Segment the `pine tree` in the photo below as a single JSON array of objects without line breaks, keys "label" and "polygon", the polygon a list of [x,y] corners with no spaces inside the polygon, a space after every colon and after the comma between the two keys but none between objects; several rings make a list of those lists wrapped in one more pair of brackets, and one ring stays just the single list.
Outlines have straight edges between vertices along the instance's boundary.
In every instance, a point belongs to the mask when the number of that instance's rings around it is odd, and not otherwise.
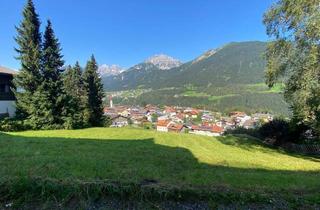
[{"label": "pine tree", "polygon": [[17,117],[24,119],[28,118],[34,113],[35,109],[34,103],[38,101],[34,94],[38,88],[42,81],[41,72],[40,73],[41,65],[41,44],[40,21],[38,15],[35,10],[32,0],[28,0],[28,1],[23,11],[23,19],[19,27],[16,28],[18,34],[15,39],[18,45],[16,49],[18,54],[17,58],[21,63],[21,68],[19,73],[14,80],[14,84],[17,89],[15,93],[17,100]]},{"label": "pine tree", "polygon": [[[42,127],[47,128],[60,128],[63,124],[63,113],[65,109],[66,96],[63,89],[62,70],[64,63],[62,59],[61,50],[60,46],[59,41],[55,36],[52,26],[51,22],[48,20],[44,35],[43,51],[42,60],[42,71],[43,81],[39,87],[40,97],[44,97],[42,101],[41,107],[42,107],[41,111],[43,112],[40,116],[36,116],[37,120],[43,123]],[[43,117],[46,119],[39,119]]]},{"label": "pine tree", "polygon": [[84,85],[86,93],[87,98],[86,105],[86,119],[89,125],[92,126],[99,126],[103,125],[104,121],[103,110],[103,99],[104,95],[102,82],[97,71],[98,67],[95,59],[93,55],[92,55],[90,60],[87,63],[83,77],[84,79]]},{"label": "pine tree", "polygon": [[65,127],[72,129],[75,128],[79,128],[86,127],[86,124],[84,120],[84,115],[86,99],[85,94],[83,81],[81,68],[78,62],[77,62],[73,68],[70,65],[67,69],[64,75],[64,88],[68,98],[68,109],[67,111],[68,115],[67,125],[69,125]]}]

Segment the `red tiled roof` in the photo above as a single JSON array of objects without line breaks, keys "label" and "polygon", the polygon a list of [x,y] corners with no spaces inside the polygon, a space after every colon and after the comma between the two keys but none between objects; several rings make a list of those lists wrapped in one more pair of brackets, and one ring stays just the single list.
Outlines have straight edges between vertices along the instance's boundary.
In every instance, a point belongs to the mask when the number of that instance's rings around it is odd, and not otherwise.
[{"label": "red tiled roof", "polygon": [[185,118],[185,114],[181,113],[180,113],[176,115],[177,117],[178,118],[182,120]]},{"label": "red tiled roof", "polygon": [[157,126],[166,127],[167,127],[170,122],[170,121],[165,120],[161,120],[157,122]]},{"label": "red tiled roof", "polygon": [[235,117],[239,117],[247,115],[246,114],[246,113],[238,111],[233,111],[235,112],[231,112],[230,111],[229,116]]},{"label": "red tiled roof", "polygon": [[219,126],[215,125],[213,125],[212,128],[212,132],[217,133],[222,133],[223,132],[223,128]]},{"label": "red tiled roof", "polygon": [[173,130],[181,130],[183,127],[183,125],[179,124],[173,124],[169,125],[168,129]]},{"label": "red tiled roof", "polygon": [[191,129],[193,130],[206,131],[207,131],[215,133],[221,133],[223,132],[223,128],[219,126],[215,125],[211,126],[197,126],[193,125]]}]

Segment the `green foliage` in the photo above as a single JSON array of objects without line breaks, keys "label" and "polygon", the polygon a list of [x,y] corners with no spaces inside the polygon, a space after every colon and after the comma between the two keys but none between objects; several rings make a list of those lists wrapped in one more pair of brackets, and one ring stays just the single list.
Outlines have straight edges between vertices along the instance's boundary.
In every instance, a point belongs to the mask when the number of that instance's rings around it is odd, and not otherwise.
[{"label": "green foliage", "polygon": [[95,59],[93,55],[92,55],[91,59],[88,61],[83,75],[84,86],[87,100],[86,102],[85,117],[86,123],[87,121],[90,126],[102,126],[103,124],[103,100],[104,94],[103,85],[101,79],[98,74],[97,69],[98,71],[98,66]]},{"label": "green foliage", "polygon": [[42,81],[34,95],[37,101],[35,101],[36,105],[36,109],[30,117],[29,124],[34,124],[33,127],[35,129],[53,129],[62,128],[64,123],[63,117],[66,104],[66,96],[63,87],[62,73],[62,69],[64,62],[62,59],[61,50],[59,42],[54,33],[51,22],[48,20],[44,35],[43,51],[42,56],[42,67],[41,71],[42,75]]},{"label": "green foliage", "polygon": [[143,122],[142,127],[145,129],[150,130],[148,129],[153,129],[153,124],[150,122]]},{"label": "green foliage", "polygon": [[224,132],[226,133],[223,134],[228,135],[239,134],[243,134],[258,138],[261,138],[261,136],[259,132],[259,129],[254,128],[252,129],[247,129],[242,127],[238,127],[234,129],[230,129]]},{"label": "green foliage", "polygon": [[73,129],[82,128],[87,126],[87,122],[85,120],[86,97],[82,75],[82,71],[80,66],[78,62],[77,62],[74,67],[69,66],[66,70],[63,78],[64,86],[64,90],[66,93],[68,99],[67,103],[68,107],[65,125],[68,129]]},{"label": "green foliage", "polygon": [[267,30],[268,35],[275,38],[275,41],[269,44],[266,53],[267,62],[266,81],[271,88],[278,80],[285,80],[285,89],[284,94],[287,101],[293,111],[293,115],[296,121],[307,124],[313,127],[316,131],[320,132],[320,112],[319,105],[320,81],[319,70],[320,62],[319,58],[320,54],[320,9],[318,0],[302,0],[298,1],[284,0],[279,0],[273,6],[265,15],[264,20]]},{"label": "green foliage", "polygon": [[[105,127],[110,127],[112,124],[112,119],[108,116],[103,116],[102,118],[103,122],[102,123],[104,124],[101,124]],[[130,125],[130,122],[129,123]]]},{"label": "green foliage", "polygon": [[31,129],[31,127],[27,125],[24,121],[16,119],[5,118],[5,119],[0,120],[0,131],[6,132],[21,131]]},{"label": "green foliage", "polygon": [[158,121],[158,115],[155,113],[153,113],[151,117],[152,122],[154,123]]},{"label": "green foliage", "polygon": [[64,63],[59,41],[56,37],[50,21],[48,21],[45,29],[43,43],[41,39],[40,26],[40,21],[34,7],[32,0],[28,1],[23,13],[23,20],[17,30],[18,34],[16,40],[18,47],[17,51],[19,54],[18,58],[21,62],[22,68],[18,75],[15,77],[14,82],[16,88],[15,95],[17,99],[17,117],[33,129],[60,129],[65,128],[69,129],[110,124],[110,119],[104,118],[102,101],[104,96],[101,81],[97,72],[97,65],[93,56],[87,65],[83,78],[79,64],[77,63],[73,70],[69,68],[66,74],[63,74],[63,67]]},{"label": "green foliage", "polygon": [[30,100],[35,97],[34,93],[38,88],[42,81],[41,72],[41,43],[40,22],[38,15],[35,10],[32,0],[28,0],[27,4],[23,11],[23,19],[19,27],[16,28],[18,34],[15,39],[18,45],[16,49],[18,54],[17,58],[21,63],[21,68],[18,75],[15,76],[14,81],[15,86],[19,92],[16,91],[15,94],[17,101],[16,105],[17,107],[17,116],[21,118],[26,118],[33,114],[33,110],[35,109],[35,105],[33,102],[37,101],[36,99]]},{"label": "green foliage", "polygon": [[259,132],[262,138],[266,138],[274,140],[274,145],[278,146],[283,144],[286,143],[287,140],[289,135],[290,126],[288,121],[281,119],[274,119],[274,120],[267,123],[263,125],[262,126],[259,130]]},{"label": "green foliage", "polygon": [[[244,111],[249,113],[260,112],[269,112],[278,115],[290,116],[290,113],[282,96],[277,93],[263,93],[268,89],[263,87],[255,92],[246,91],[246,86],[229,86],[224,88],[211,88],[199,87],[197,91],[206,92],[210,92],[213,94],[222,96],[214,98],[217,100],[210,100],[212,97],[184,96],[185,89],[181,88],[154,90],[143,93],[141,95],[134,97],[113,97],[115,103],[127,104],[131,105],[142,104],[142,102],[150,104],[157,104],[161,106],[166,105],[188,106],[203,109],[214,110],[226,113],[236,110]],[[237,94],[232,96],[228,94],[233,91]],[[237,90],[237,89],[244,91],[238,94]],[[223,96],[224,92],[227,96]]]}]

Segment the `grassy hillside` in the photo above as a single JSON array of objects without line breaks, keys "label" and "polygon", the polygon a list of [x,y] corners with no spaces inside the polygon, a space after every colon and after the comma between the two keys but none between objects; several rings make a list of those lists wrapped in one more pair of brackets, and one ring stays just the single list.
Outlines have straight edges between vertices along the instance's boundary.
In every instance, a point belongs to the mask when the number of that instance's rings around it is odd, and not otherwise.
[{"label": "grassy hillside", "polygon": [[59,191],[59,196],[71,196],[72,192],[68,191],[70,183],[76,183],[110,187],[123,186],[127,183],[132,183],[140,187],[150,187],[157,192],[166,192],[173,188],[176,195],[179,190],[186,192],[200,192],[208,195],[215,190],[256,193],[262,192],[264,193],[285,192],[289,194],[298,191],[306,194],[317,192],[320,188],[320,159],[290,154],[263,146],[251,139],[230,136],[217,138],[205,137],[183,134],[160,133],[151,131],[132,129],[121,129],[96,128],[74,131],[34,131],[0,134],[0,187],[0,202],[4,195],[19,196],[45,191],[43,196]]},{"label": "grassy hillside", "polygon": [[236,85],[224,87],[204,87],[188,86],[180,88],[166,88],[155,90],[148,89],[137,91],[124,91],[113,99],[115,103],[133,105],[155,104],[162,105],[170,105],[189,106],[203,108],[227,113],[236,110],[244,111],[250,113],[260,111],[264,112],[266,111],[278,115],[283,115],[287,116],[290,115],[287,105],[281,93],[282,89],[280,84],[276,85],[274,88],[270,89],[263,83],[252,84]]}]

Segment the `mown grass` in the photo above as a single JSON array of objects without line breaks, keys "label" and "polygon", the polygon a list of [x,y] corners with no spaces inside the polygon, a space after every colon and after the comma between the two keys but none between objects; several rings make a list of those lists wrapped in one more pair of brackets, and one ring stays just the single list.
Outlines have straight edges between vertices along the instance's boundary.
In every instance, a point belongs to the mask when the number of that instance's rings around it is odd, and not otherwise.
[{"label": "mown grass", "polygon": [[215,138],[181,134],[162,133],[137,129],[126,128],[122,129],[102,128],[89,129],[69,131],[65,130],[55,131],[32,131],[13,133],[0,133],[0,185],[4,183],[9,188],[15,184],[11,179],[18,178],[38,180],[36,183],[43,183],[39,180],[56,180],[65,184],[69,182],[84,183],[119,183],[132,183],[138,186],[149,185],[160,187],[162,190],[174,188],[182,191],[192,189],[208,193],[212,190],[220,189],[249,192],[280,192],[293,193],[298,191],[312,193],[320,190],[320,159],[292,154],[266,147],[251,139],[231,136]]},{"label": "mown grass", "polygon": [[283,92],[284,84],[280,83],[276,83],[272,88],[268,88],[268,86],[264,83],[255,83],[257,84],[252,84],[246,85],[249,91],[257,93],[281,93]]},{"label": "mown grass", "polygon": [[228,93],[228,88],[230,87],[221,87],[220,93],[221,95],[210,94],[205,92],[197,91],[197,89],[195,88],[191,89],[187,89],[184,93],[183,91],[183,96],[188,97],[203,97],[208,98],[209,101],[215,101],[226,98],[231,97],[240,96],[240,94],[251,93],[261,94],[272,93],[281,93],[283,90],[283,84],[279,83],[275,84],[274,87],[270,88],[264,83],[255,83],[257,84],[240,85],[239,84],[238,89],[233,90],[234,93]]}]

